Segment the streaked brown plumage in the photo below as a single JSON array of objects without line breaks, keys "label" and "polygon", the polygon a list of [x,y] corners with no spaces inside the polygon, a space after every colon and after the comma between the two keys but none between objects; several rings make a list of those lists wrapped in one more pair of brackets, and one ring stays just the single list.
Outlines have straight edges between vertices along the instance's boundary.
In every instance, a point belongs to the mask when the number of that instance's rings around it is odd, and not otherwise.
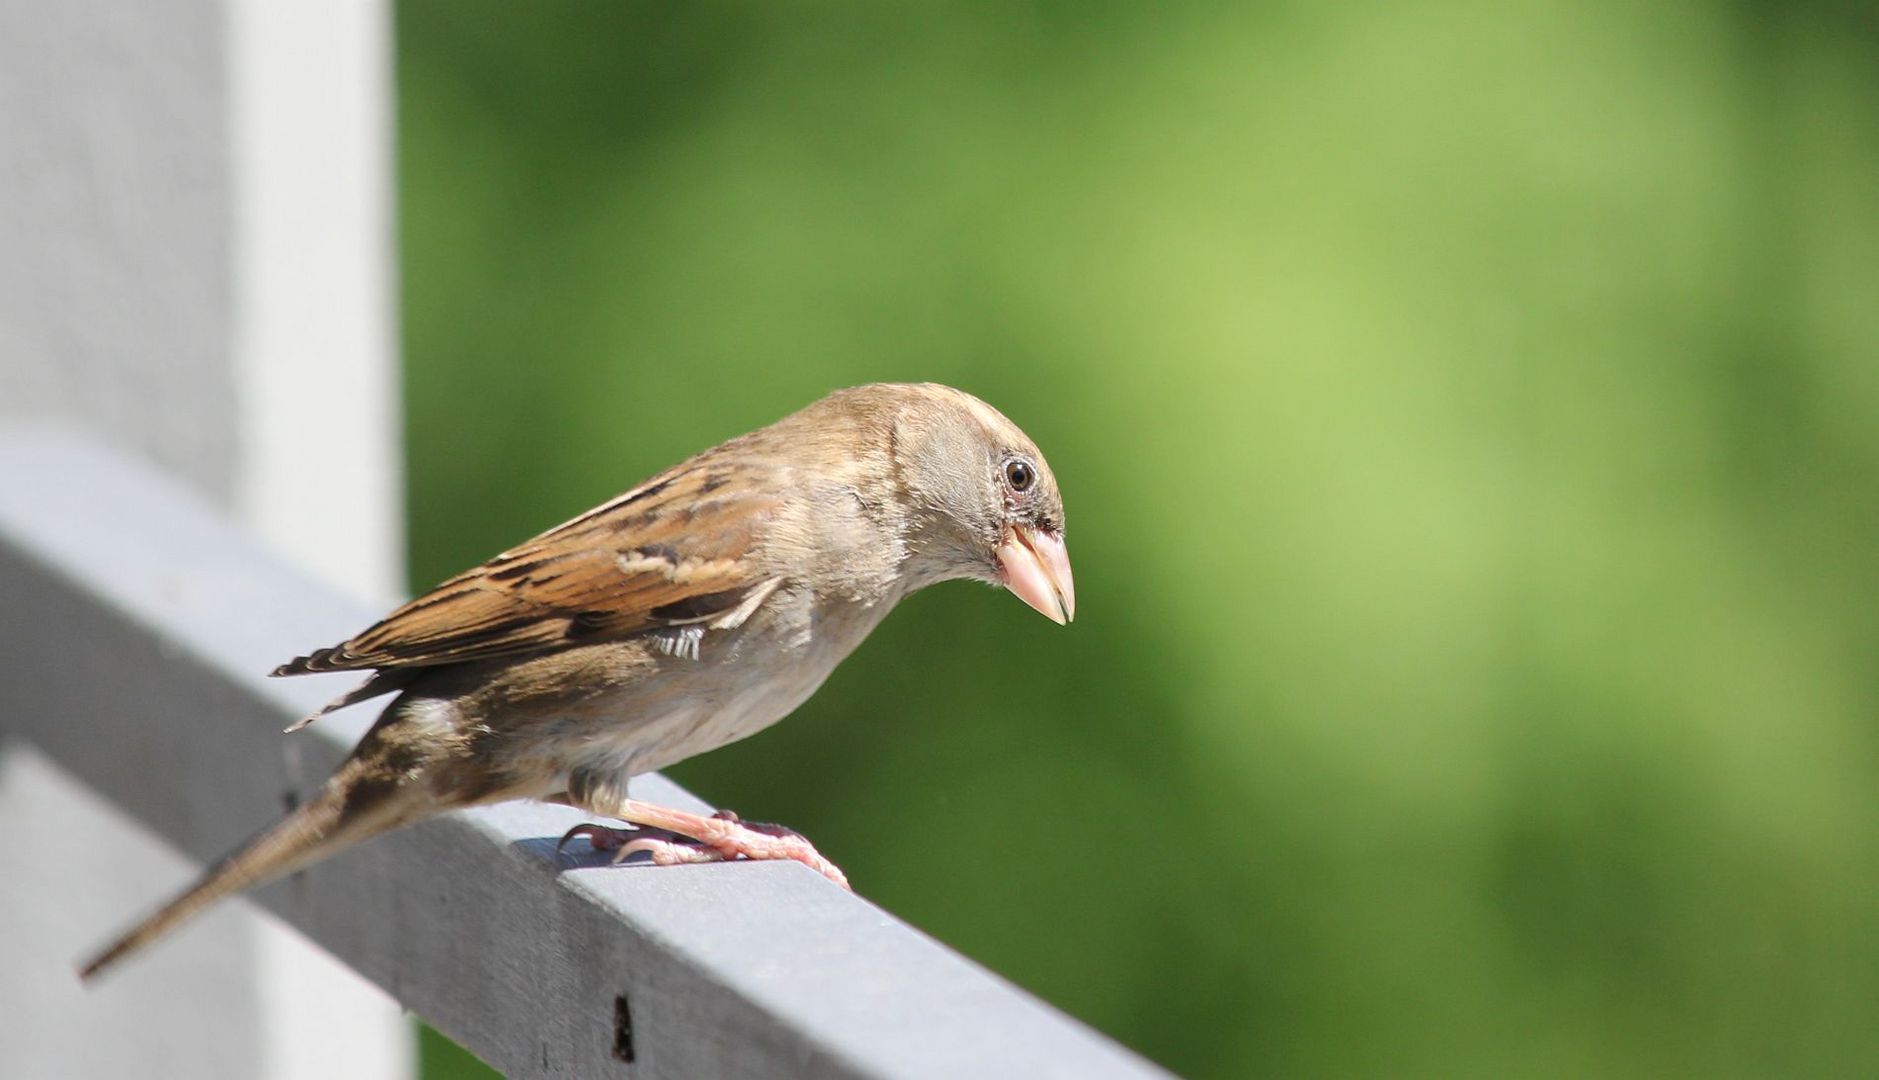
[{"label": "streaked brown plumage", "polygon": [[283,664],[274,675],[370,670],[370,679],[317,714],[384,694],[398,695],[316,797],[204,873],[196,883],[85,965],[87,979],[221,898],[308,865],[357,842],[453,808],[521,797],[563,802],[645,828],[628,836],[598,826],[582,830],[608,846],[650,851],[657,862],[779,857],[801,861],[846,884],[839,871],[793,832],[677,812],[628,799],[627,779],[759,731],[799,706],[905,594],[939,581],[965,577],[999,583],[1059,623],[1075,612],[1058,488],[1037,447],[1001,414],[967,394],[943,386],[883,384],[840,391],[779,422],[707,450],[594,509],[441,584],[345,642]]}]

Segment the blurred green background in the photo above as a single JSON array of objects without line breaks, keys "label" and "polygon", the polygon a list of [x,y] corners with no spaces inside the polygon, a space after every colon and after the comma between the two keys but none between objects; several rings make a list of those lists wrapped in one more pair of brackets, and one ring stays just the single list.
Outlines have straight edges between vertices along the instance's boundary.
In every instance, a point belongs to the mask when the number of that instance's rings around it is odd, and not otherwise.
[{"label": "blurred green background", "polygon": [[[958,584],[916,596],[788,723],[673,771],[707,798],[805,831],[877,902],[1170,1068],[1194,1076],[1875,1076],[1879,1063],[1879,21],[1866,4],[1734,2],[1414,3],[528,4],[426,0],[397,7],[413,584],[424,587],[688,454],[848,384],[922,378],[957,384],[997,404],[1043,445],[1066,493],[1081,618],[1060,630],[1008,596]],[[426,1039],[431,1076],[464,1075],[452,1047]]]}]

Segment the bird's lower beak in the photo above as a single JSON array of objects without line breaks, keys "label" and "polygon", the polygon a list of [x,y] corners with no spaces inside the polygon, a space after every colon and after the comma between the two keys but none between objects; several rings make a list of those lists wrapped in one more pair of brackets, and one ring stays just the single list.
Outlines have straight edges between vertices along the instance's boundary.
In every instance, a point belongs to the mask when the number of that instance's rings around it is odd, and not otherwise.
[{"label": "bird's lower beak", "polygon": [[1074,617],[1075,599],[1072,575],[1064,541],[1060,535],[1020,525],[1010,528],[996,553],[1004,586],[1030,606],[1061,625],[1066,624]]}]

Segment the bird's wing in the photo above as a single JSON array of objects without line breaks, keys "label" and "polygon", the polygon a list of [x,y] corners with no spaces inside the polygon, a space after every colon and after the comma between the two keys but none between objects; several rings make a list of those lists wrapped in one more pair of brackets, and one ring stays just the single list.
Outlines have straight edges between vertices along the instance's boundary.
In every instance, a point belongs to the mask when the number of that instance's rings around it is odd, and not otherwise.
[{"label": "bird's wing", "polygon": [[757,547],[764,525],[777,510],[788,479],[779,466],[700,461],[681,465],[596,508],[437,586],[351,639],[279,666],[275,676],[355,669],[417,667],[542,651],[692,624],[734,625],[746,618],[780,582],[760,568]]}]

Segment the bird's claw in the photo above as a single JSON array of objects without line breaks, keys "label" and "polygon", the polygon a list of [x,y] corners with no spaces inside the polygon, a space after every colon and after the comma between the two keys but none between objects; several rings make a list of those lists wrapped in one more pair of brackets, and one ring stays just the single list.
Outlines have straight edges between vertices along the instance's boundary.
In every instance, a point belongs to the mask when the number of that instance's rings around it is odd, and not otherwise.
[{"label": "bird's claw", "polygon": [[629,830],[612,828],[595,823],[586,823],[572,827],[566,831],[556,844],[555,852],[558,857],[570,842],[577,838],[585,838],[595,850],[606,851],[615,850],[626,842],[624,835]]},{"label": "bird's claw", "polygon": [[707,835],[691,837],[663,828],[636,826],[617,828],[589,822],[569,829],[557,843],[557,855],[573,838],[586,838],[595,850],[612,853],[611,862],[618,864],[636,853],[646,853],[655,865],[683,865],[742,860],[760,861],[783,860],[800,862],[847,890],[851,888],[844,873],[816,850],[812,843],[796,831],[777,824],[744,822],[735,813],[726,809],[704,820],[707,826],[699,831]]}]

